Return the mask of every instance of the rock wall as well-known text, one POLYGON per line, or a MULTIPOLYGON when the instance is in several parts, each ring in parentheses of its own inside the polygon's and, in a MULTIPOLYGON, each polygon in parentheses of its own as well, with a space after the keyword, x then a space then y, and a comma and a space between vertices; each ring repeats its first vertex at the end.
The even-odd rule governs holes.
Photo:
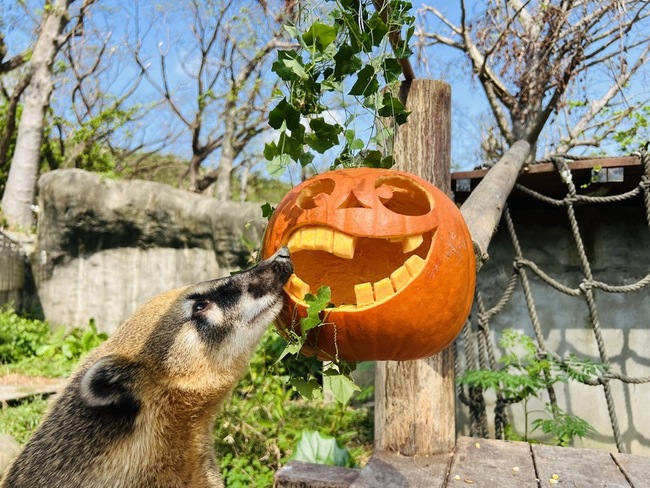
POLYGON ((44 174, 39 181, 39 203, 40 211, 36 245, 32 260, 38 295, 44 316, 53 323, 83 326, 93 317, 100 329, 110 333, 142 303, 159 292, 183 285, 228 275, 231 271, 249 266, 252 252, 260 243, 264 227, 259 205, 250 203, 219 202, 214 199, 156 183, 143 181, 117 181, 80 170, 58 170, 44 174))

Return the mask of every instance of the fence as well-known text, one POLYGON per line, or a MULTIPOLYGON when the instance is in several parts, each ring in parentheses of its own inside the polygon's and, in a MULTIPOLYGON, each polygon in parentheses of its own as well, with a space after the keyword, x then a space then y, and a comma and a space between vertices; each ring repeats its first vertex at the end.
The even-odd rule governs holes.
POLYGON ((7 303, 13 303, 14 307, 19 307, 23 288, 25 284, 25 267, 26 257, 21 245, 1 230, 0 231, 0 305, 7 303))

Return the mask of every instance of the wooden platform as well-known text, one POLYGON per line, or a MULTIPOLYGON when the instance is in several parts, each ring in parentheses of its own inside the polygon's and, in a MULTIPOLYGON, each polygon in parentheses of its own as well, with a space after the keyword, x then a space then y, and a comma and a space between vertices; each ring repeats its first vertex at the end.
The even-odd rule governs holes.
POLYGON ((331 467, 291 461, 276 473, 276 488, 455 488, 459 487, 520 488, 564 487, 569 488, 644 488, 650 486, 650 457, 621 454, 612 454, 602 451, 557 447, 524 443, 460 437, 453 453, 427 457, 410 458, 387 452, 378 452, 362 470, 331 467))

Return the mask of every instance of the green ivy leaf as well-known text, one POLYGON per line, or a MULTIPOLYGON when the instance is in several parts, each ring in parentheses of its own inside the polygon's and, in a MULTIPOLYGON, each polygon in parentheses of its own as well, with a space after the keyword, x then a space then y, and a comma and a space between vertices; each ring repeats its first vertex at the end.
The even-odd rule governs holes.
POLYGON ((368 20, 367 24, 370 29, 369 35, 373 46, 378 47, 388 32, 388 27, 382 19, 379 12, 374 12, 368 20))
POLYGON ((266 202, 261 206, 262 216, 263 218, 270 219, 275 209, 270 203, 266 202))
POLYGON ((271 177, 278 178, 284 174, 288 165, 290 164, 290 157, 286 154, 280 154, 276 156, 270 161, 266 165, 267 170, 271 177))
POLYGON ((397 82, 399 78, 402 73, 402 68, 397 58, 390 57, 386 58, 382 64, 383 74, 385 80, 387 84, 391 84, 397 82))
POLYGON ((321 54, 336 38, 337 30, 336 26, 327 25, 320 22, 314 22, 302 37, 304 42, 306 45, 315 47, 321 54))
POLYGON ((338 135, 342 132, 342 127, 337 124, 330 124, 320 117, 310 120, 309 125, 313 132, 305 138, 308 145, 313 149, 321 153, 335 146, 339 143, 338 135))
POLYGON ((271 70, 277 74, 283 81, 293 81, 297 79, 303 79, 307 77, 299 54, 294 50, 287 51, 281 49, 278 53, 278 59, 272 65, 271 70))
POLYGON ((268 122, 271 127, 277 130, 281 128, 284 122, 289 130, 295 130, 300 123, 300 113, 287 101, 286 97, 281 100, 278 103, 269 113, 269 118, 268 122))
POLYGON ((272 141, 273 142, 266 143, 264 147, 263 154, 266 160, 270 162, 273 158, 279 154, 278 146, 277 146, 276 142, 272 141))
POLYGON ((348 44, 343 44, 334 56, 335 66, 333 74, 336 79, 340 79, 346 75, 353 74, 360 70, 362 66, 362 61, 357 57, 354 49, 348 44))
POLYGON ((350 467, 352 463, 349 453, 346 449, 342 448, 334 438, 323 436, 319 433, 315 431, 304 430, 296 446, 290 459, 300 461, 328 465, 346 467, 350 467))
POLYGON ((374 67, 370 65, 367 65, 358 72, 357 80, 350 90, 348 95, 359 96, 367 96, 378 91, 379 89, 379 85, 374 67))
POLYGON ((319 393, 321 388, 319 383, 315 378, 311 378, 307 380, 303 378, 292 378, 289 382, 290 385, 294 387, 299 394, 306 399, 311 400, 320 397, 319 393))
POLYGON ((405 123, 409 114, 401 101, 389 93, 384 93, 382 101, 382 107, 378 109, 378 114, 383 117, 393 117, 395 121, 399 126, 405 123))
POLYGON ((308 293, 304 299, 308 306, 308 313, 311 314, 315 313, 317 314, 324 310, 329 304, 331 300, 331 288, 327 286, 321 286, 317 291, 316 295, 308 293))
POLYGON ((373 168, 382 168, 382 153, 378 150, 368 150, 365 154, 361 163, 365 166, 373 168))
POLYGON ((332 393, 337 402, 341 403, 342 405, 346 405, 354 393, 356 391, 360 391, 359 386, 355 384, 353 380, 349 377, 340 373, 333 369, 331 369, 324 372, 323 381, 324 386, 332 391, 332 393))

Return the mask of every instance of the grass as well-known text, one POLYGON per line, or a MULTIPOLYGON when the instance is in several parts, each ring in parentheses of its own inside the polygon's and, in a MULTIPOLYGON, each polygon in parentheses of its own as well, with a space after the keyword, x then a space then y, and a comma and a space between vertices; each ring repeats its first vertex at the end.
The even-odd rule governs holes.
POLYGON ((0 410, 0 432, 10 434, 19 444, 24 444, 37 426, 44 413, 48 403, 47 399, 40 396, 36 396, 31 399, 18 402, 10 406, 4 404, 0 410))

